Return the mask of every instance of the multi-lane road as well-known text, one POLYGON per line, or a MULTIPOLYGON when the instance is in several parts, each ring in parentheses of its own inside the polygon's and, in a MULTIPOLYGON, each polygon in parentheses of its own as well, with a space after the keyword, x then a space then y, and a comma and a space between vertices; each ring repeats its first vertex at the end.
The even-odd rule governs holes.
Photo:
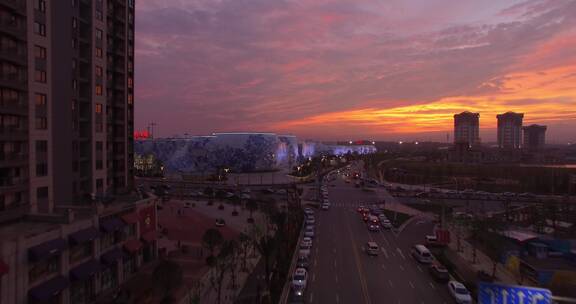
POLYGON ((376 193, 363 191, 337 178, 328 188, 331 207, 328 211, 316 210, 316 235, 312 252, 308 280, 308 285, 304 300, 307 303, 362 303, 366 304, 379 303, 452 303, 445 285, 436 283, 429 274, 426 266, 418 264, 410 255, 410 246, 422 242, 426 234, 430 234, 433 228, 433 222, 424 219, 413 221, 398 235, 391 231, 369 232, 356 210, 359 203, 378 202, 376 193), (377 257, 368 256, 363 249, 368 241, 374 241, 380 246, 381 252, 377 257))

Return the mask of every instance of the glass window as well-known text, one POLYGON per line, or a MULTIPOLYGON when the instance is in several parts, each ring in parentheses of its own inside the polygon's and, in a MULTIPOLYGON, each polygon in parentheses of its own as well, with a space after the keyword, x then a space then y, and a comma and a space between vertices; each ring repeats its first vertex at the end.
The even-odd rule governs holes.
POLYGON ((98 77, 102 77, 103 75, 103 68, 100 66, 96 66, 96 76, 98 77))
POLYGON ((47 176, 48 172, 48 167, 47 163, 40 163, 36 164, 36 176, 39 177, 47 176))
POLYGON ((98 40, 102 40, 103 36, 103 31, 99 29, 96 29, 96 39, 98 40))
POLYGON ((97 114, 101 114, 102 112, 102 104, 96 103, 95 107, 95 111, 97 114))
POLYGON ((42 278, 46 277, 46 276, 54 273, 59 272, 60 264, 60 256, 58 255, 47 260, 39 261, 29 266, 29 282, 32 283, 37 281, 42 278))
POLYGON ((36 45, 34 47, 35 54, 35 58, 40 59, 46 59, 46 48, 36 45))
POLYGON ((46 6, 46 1, 44 0, 35 0, 34 3, 34 9, 43 12, 45 12, 46 6))
POLYGON ((36 154, 37 153, 46 153, 47 151, 47 141, 45 140, 37 140, 35 143, 36 154))
POLYGON ((47 118, 45 117, 36 117, 35 119, 35 123, 36 129, 40 130, 44 130, 47 129, 47 118))
POLYGON ((37 82, 46 83, 46 71, 39 70, 35 70, 35 81, 37 82))
POLYGON ((40 23, 38 22, 34 22, 34 33, 39 35, 42 36, 46 36, 46 28, 45 24, 40 23))
POLYGON ((45 106, 46 104, 46 95, 44 94, 35 93, 35 104, 38 106, 45 106))
POLYGON ((73 263, 79 261, 88 257, 92 256, 93 250, 93 242, 90 241, 83 244, 81 244, 71 247, 69 251, 70 258, 70 262, 73 263))
POLYGON ((128 94, 128 104, 133 104, 133 96, 132 94, 128 94))
POLYGON ((96 47, 96 57, 101 58, 103 57, 103 53, 102 48, 98 47, 96 47))
POLYGON ((78 23, 76 18, 74 17, 72 17, 72 27, 73 29, 77 29, 78 27, 78 23))
POLYGON ((103 90, 102 85, 96 85, 95 92, 96 90, 96 95, 101 96, 103 94, 103 90))

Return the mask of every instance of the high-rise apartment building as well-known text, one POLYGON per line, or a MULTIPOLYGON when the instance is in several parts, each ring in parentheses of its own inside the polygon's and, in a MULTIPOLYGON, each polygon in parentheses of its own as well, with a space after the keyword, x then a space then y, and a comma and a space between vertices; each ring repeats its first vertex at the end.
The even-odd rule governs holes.
POLYGON ((533 125, 523 127, 524 137, 523 144, 523 148, 532 151, 537 151, 543 149, 545 145, 545 135, 547 128, 546 126, 533 124, 533 125))
POLYGON ((505 112, 507 113, 497 115, 498 124, 497 133, 497 139, 499 148, 506 149, 518 149, 521 147, 522 139, 522 124, 524 113, 505 112))
POLYGON ((95 196, 128 192, 132 188, 133 136, 134 0, 84 0, 62 1, 32 0, 0 0, 0 67, 1 71, 0 86, 0 210, 51 213, 55 205, 81 205, 95 196))
POLYGON ((479 121, 480 113, 473 113, 466 111, 459 114, 454 114, 454 144, 466 144, 471 147, 472 146, 477 146, 480 144, 479 131, 479 121))
POLYGON ((142 265, 152 261, 157 254, 156 235, 156 199, 140 192, 133 191, 133 174, 134 0, 0 0, 0 303, 92 303, 98 296, 109 293, 132 277, 142 265))

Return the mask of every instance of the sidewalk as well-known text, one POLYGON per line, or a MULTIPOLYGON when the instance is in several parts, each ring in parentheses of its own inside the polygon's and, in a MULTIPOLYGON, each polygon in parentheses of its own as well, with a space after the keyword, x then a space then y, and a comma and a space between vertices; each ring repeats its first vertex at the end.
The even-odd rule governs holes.
MULTIPOLYGON (((236 274, 235 283, 233 287, 232 282, 232 276, 227 270, 223 279, 220 300, 221 298, 221 304, 229 304, 234 303, 249 278, 261 259, 259 254, 257 252, 250 250, 247 255, 246 266, 246 271, 242 271, 239 265, 236 274)), ((212 277, 216 275, 216 269, 209 269, 199 281, 199 283, 191 289, 189 293, 185 295, 179 302, 181 304, 195 303, 208 304, 218 303, 218 295, 217 286, 212 286, 211 281, 212 277), (199 301, 195 302, 193 301, 196 296, 199 301)), ((242 263, 241 259, 238 263, 242 263)))

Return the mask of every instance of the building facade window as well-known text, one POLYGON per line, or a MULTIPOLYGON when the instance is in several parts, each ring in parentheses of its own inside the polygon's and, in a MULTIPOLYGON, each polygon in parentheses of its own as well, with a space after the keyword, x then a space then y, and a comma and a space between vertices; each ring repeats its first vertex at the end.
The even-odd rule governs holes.
POLYGON ((46 83, 47 79, 46 78, 46 71, 40 70, 35 70, 35 81, 38 82, 42 83, 46 83))
POLYGON ((100 41, 103 39, 103 31, 99 29, 96 29, 96 38, 99 42, 100 41))
POLYGON ((48 149, 48 144, 46 140, 39 140, 35 141, 35 150, 37 154, 47 153, 48 149))
POLYGON ((103 52, 102 48, 98 47, 96 47, 96 57, 101 58, 103 57, 103 52))
POLYGON ((34 0, 34 9, 41 12, 45 12, 46 8, 46 1, 44 0, 34 0))
POLYGON ((47 98, 45 94, 35 93, 35 105, 38 106, 45 106, 46 104, 46 98, 47 98))
POLYGON ((39 177, 43 177, 48 175, 48 164, 46 163, 37 163, 36 166, 36 176, 39 177))
POLYGON ((133 96, 132 94, 128 94, 128 104, 131 104, 129 105, 133 104, 133 96))
POLYGON ((56 273, 60 271, 60 255, 57 255, 46 260, 40 261, 34 263, 29 266, 29 283, 33 283, 45 277, 56 273))
POLYGON ((45 48, 41 46, 35 45, 34 48, 35 58, 38 59, 46 59, 47 57, 46 52, 46 48, 45 48))
POLYGON ((90 241, 85 243, 76 245, 72 247, 69 249, 70 263, 74 263, 92 256, 93 254, 93 250, 94 246, 92 241, 90 241))
POLYGON ((95 90, 96 95, 101 96, 102 96, 103 92, 103 88, 102 85, 96 85, 95 90))
POLYGON ((43 201, 47 199, 48 199, 48 187, 40 187, 36 189, 37 202, 38 201, 43 201))
POLYGON ((95 72, 97 77, 102 77, 103 75, 103 68, 100 66, 96 66, 95 72))
POLYGON ((34 22, 34 33, 41 36, 46 36, 46 25, 42 23, 38 22, 34 22))
POLYGON ((35 120, 35 126, 37 130, 46 130, 47 128, 47 117, 36 117, 35 120))
POLYGON ((97 103, 95 105, 95 110, 96 114, 102 114, 102 105, 103 104, 97 103))

